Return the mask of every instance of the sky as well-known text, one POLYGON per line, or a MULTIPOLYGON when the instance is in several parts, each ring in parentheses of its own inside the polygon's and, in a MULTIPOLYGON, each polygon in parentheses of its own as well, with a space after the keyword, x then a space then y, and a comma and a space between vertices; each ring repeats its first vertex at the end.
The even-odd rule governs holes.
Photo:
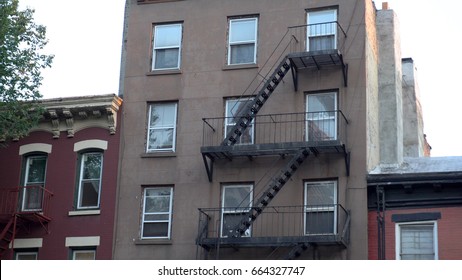
MULTIPOLYGON (((412 58, 416 67, 424 119, 424 132, 432 148, 431 156, 462 156, 462 91, 459 79, 462 79, 462 53, 458 50, 462 26, 462 0, 390 0, 388 1, 374 1, 379 10, 382 6, 382 2, 388 2, 390 8, 396 12, 400 23, 402 56, 412 58)), ((44 98, 49 98, 118 93, 125 0, 20 0, 21 8, 29 7, 35 9, 35 22, 46 26, 49 42, 44 52, 56 55, 52 67, 43 72, 44 80, 40 89, 44 98)))

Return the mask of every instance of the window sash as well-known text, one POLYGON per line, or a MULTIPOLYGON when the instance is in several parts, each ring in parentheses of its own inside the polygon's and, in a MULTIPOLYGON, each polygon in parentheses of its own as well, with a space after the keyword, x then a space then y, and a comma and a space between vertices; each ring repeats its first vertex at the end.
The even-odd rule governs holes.
POLYGON ((43 190, 38 186, 45 187, 47 160, 47 156, 43 155, 38 156, 30 156, 26 158, 26 161, 24 183, 25 188, 23 190, 22 196, 21 211, 42 211, 43 194, 44 196, 43 190), (39 163, 38 167, 36 164, 37 160, 39 163))
POLYGON ((154 187, 150 188, 144 188, 143 205, 142 225, 141 230, 141 239, 151 239, 166 238, 170 239, 171 235, 172 208, 173 204, 173 187, 154 187), (147 202, 149 198, 162 198, 168 197, 168 211, 152 211, 154 212, 147 211, 147 202), (153 225, 159 225, 163 224, 166 225, 166 229, 161 232, 165 232, 167 234, 160 234, 156 236, 145 236, 145 232, 151 230, 153 225), (168 195, 164 194, 148 195, 148 190, 155 190, 164 191, 168 192, 168 195), (154 215, 165 216, 169 217, 167 219, 163 218, 148 218, 154 215))
POLYGON ((99 152, 97 153, 86 153, 82 154, 81 159, 79 181, 78 196, 77 209, 92 209, 100 207, 101 182, 103 166, 103 154, 99 152), (83 178, 86 176, 87 160, 90 156, 95 156, 99 157, 98 175, 93 178, 83 178), (90 191, 91 193, 87 192, 90 191))
POLYGON ((337 181, 318 181, 316 182, 306 182, 305 186, 304 203, 305 207, 304 216, 304 235, 337 234, 337 200, 338 202, 337 193, 337 181))
MULTIPOLYGON (((239 19, 229 19, 229 27, 228 50, 228 65, 247 64, 256 63, 257 42, 258 22, 258 18, 243 18, 239 19), (250 31, 251 35, 246 38, 238 38, 243 36, 237 33, 238 25, 248 22, 247 23, 253 22, 252 30, 250 31), (250 46, 253 53, 250 55, 251 59, 248 59, 248 57, 239 57, 238 48, 245 46, 250 46)), ((242 48, 239 49, 243 50, 242 48)))
POLYGON ((332 49, 337 49, 337 12, 336 8, 331 10, 313 11, 307 13, 307 43, 306 47, 307 51, 312 51, 332 49))
POLYGON ((37 260, 38 258, 38 253, 36 252, 16 252, 15 255, 15 259, 18 260, 37 260))
POLYGON ((396 223, 396 259, 401 260, 437 260, 438 256, 437 221, 426 221, 424 222, 396 223))
POLYGON ((146 152, 170 151, 175 152, 176 139, 177 107, 177 103, 160 103, 158 104, 153 104, 149 105, 148 120, 146 152), (155 107, 159 107, 162 111, 162 113, 166 113, 169 106, 173 106, 173 110, 170 112, 174 114, 167 119, 171 119, 172 123, 164 123, 164 120, 162 118, 162 123, 154 124, 153 121, 152 111, 155 107), (162 134, 162 142, 156 141, 154 135, 160 132, 165 132, 162 134), (171 141, 164 141, 170 139, 171 134, 171 141))
MULTIPOLYGON (((180 69, 181 54, 182 34, 182 24, 166 24, 164 25, 158 25, 154 26, 154 34, 152 66, 152 70, 159 70, 180 69), (160 61, 162 61, 160 55, 163 54, 168 56, 167 51, 175 51, 169 53, 174 55, 169 64, 162 66, 160 61), (164 32, 169 29, 176 33, 175 34, 164 32)), ((165 57, 162 59, 168 59, 169 58, 165 57)))
MULTIPOLYGON (((235 228, 237 224, 248 212, 252 206, 253 200, 253 184, 244 184, 242 185, 227 185, 223 187, 222 202, 223 210, 221 214, 221 237, 227 237, 228 232, 235 228), (230 204, 229 196, 231 195, 233 190, 237 190, 239 189, 243 190, 242 196, 237 198, 239 201, 234 201, 234 203, 230 204)), ((251 226, 243 236, 247 237, 251 237, 251 226)))

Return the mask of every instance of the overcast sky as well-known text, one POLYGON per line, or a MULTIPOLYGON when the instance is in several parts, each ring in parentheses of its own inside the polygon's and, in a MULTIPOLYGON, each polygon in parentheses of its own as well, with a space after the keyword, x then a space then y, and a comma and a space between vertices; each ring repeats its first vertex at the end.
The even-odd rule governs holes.
MULTIPOLYGON (((462 56, 459 44, 462 27, 462 0, 388 0, 389 7, 397 13, 400 22, 402 51, 403 57, 412 57, 417 68, 417 72, 424 118, 424 130, 427 135, 427 139, 432 147, 432 156, 462 156, 462 92, 459 79, 462 79, 462 56)), ((48 98, 118 93, 121 47, 125 0, 20 0, 21 6, 35 8, 35 21, 46 26, 49 42, 46 52, 56 55, 52 67, 43 72, 44 80, 41 89, 44 98, 48 98)), ((377 9, 381 9, 382 1, 375 1, 377 9)))

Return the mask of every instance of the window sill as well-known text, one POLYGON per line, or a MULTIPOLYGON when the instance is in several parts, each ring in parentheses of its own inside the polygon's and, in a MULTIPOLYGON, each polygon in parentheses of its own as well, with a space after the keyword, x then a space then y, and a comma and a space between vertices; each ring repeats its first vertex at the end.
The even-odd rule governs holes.
POLYGON ((135 245, 169 245, 173 244, 172 240, 168 239, 139 239, 135 241, 135 245))
POLYGON ((245 64, 227 65, 223 66, 222 70, 226 71, 227 70, 231 70, 246 69, 250 69, 259 68, 258 64, 252 63, 250 64, 245 64))
POLYGON ((141 154, 141 158, 155 158, 172 157, 176 157, 176 152, 152 152, 148 153, 145 153, 141 154))
POLYGON ((152 70, 151 72, 147 72, 146 75, 149 76, 167 75, 180 74, 183 72, 179 69, 167 69, 165 70, 152 70))
POLYGON ((98 210, 86 210, 74 211, 70 211, 68 212, 68 216, 81 216, 96 215, 100 215, 100 211, 101 212, 98 208, 98 210))

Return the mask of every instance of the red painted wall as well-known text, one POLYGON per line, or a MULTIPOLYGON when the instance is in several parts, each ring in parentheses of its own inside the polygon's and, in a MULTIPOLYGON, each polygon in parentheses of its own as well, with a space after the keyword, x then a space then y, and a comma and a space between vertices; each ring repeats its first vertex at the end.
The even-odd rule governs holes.
POLYGON ((54 194, 50 203, 50 209, 52 220, 49 224, 49 234, 39 225, 31 228, 29 232, 23 230, 16 238, 43 238, 43 247, 38 250, 38 259, 69 259, 70 249, 64 246, 66 237, 94 236, 100 236, 100 245, 96 250, 96 259, 112 259, 113 234, 117 181, 119 145, 120 141, 118 130, 115 135, 111 135, 107 129, 97 128, 88 128, 77 132, 73 138, 68 138, 66 133, 62 132, 59 139, 53 139, 51 133, 41 132, 33 132, 27 137, 11 144, 6 148, 0 148, 0 187, 14 187, 20 185, 21 177, 22 156, 19 155, 19 146, 34 143, 43 143, 52 145, 52 152, 48 155, 46 175, 46 188, 54 194), (100 199, 100 214, 88 216, 68 216, 69 211, 74 211, 74 198, 76 190, 76 178, 78 169, 77 154, 74 150, 74 143, 92 139, 104 140, 108 142, 108 146, 104 153, 102 180, 100 199))
MULTIPOLYGON (((395 223, 391 221, 392 214, 403 214, 429 212, 441 212, 441 219, 437 220, 438 228, 437 227, 438 241, 438 255, 440 260, 462 260, 462 207, 448 207, 446 208, 434 208, 416 209, 394 210, 387 210, 385 214, 385 234, 386 260, 392 260, 396 259, 395 250, 395 223)), ((369 243, 368 254, 370 260, 378 260, 377 224, 377 213, 374 211, 369 211, 368 216, 368 245, 369 243)))

